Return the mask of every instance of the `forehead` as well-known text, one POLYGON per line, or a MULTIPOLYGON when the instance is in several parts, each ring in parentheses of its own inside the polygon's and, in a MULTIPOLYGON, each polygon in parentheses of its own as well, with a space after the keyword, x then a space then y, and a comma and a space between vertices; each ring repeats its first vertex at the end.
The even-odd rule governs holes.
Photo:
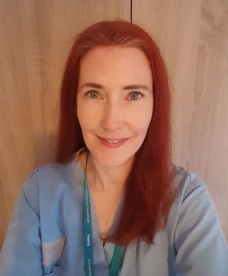
POLYGON ((107 77, 111 75, 115 78, 117 76, 122 79, 135 79, 135 81, 145 82, 152 81, 151 71, 149 62, 146 56, 143 51, 139 49, 134 47, 116 46, 101 46, 93 49, 88 52, 82 59, 80 63, 80 80, 85 78, 89 78, 91 77, 96 78, 96 76, 105 76, 107 77))
POLYGON ((144 52, 140 49, 135 47, 125 46, 98 46, 88 51, 82 59, 80 63, 83 63, 91 61, 93 62, 97 60, 103 61, 101 60, 109 58, 107 59, 115 60, 119 62, 122 60, 131 59, 134 57, 133 61, 137 60, 138 61, 140 60, 146 62, 144 63, 149 63, 149 62, 144 52))

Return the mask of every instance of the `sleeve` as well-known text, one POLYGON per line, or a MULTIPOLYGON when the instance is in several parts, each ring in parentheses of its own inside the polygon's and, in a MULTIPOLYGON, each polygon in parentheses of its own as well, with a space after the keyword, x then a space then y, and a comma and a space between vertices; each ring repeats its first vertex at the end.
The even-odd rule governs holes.
POLYGON ((0 257, 0 276, 13 276, 17 275, 30 276, 39 276, 43 275, 42 265, 41 246, 39 220, 39 216, 36 205, 38 201, 38 194, 37 189, 32 180, 30 179, 26 184, 23 189, 20 195, 15 208, 11 221, 9 225, 4 243, 0 257))
POLYGON ((197 176, 193 177, 191 185, 192 188, 187 191, 182 201, 179 219, 175 233, 175 238, 176 258, 175 262, 176 272, 181 276, 228 276, 228 249, 220 224, 215 206, 209 193, 206 187, 197 176))

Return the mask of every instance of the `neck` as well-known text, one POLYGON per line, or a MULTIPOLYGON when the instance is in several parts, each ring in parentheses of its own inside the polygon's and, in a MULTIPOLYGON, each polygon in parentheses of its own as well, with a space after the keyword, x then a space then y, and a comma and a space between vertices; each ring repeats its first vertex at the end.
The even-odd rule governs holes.
POLYGON ((91 153, 88 157, 87 166, 86 165, 86 154, 84 153, 80 155, 79 159, 84 169, 86 166, 86 173, 88 182, 89 188, 90 193, 93 199, 101 235, 103 238, 107 236, 114 219, 115 215, 125 188, 125 182, 131 167, 132 161, 120 166, 105 166, 95 160, 91 153))
POLYGON ((87 175, 88 183, 90 183, 90 188, 94 190, 106 193, 106 192, 111 194, 120 191, 122 191, 124 187, 124 184, 129 173, 132 163, 131 161, 125 163, 117 166, 104 166, 95 160, 94 159, 92 155, 89 155, 87 166, 87 175))

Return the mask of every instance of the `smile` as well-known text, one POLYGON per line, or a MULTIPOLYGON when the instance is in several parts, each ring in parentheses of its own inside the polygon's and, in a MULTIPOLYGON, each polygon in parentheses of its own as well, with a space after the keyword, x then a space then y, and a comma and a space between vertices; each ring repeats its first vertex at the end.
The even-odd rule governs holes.
POLYGON ((101 142, 105 147, 112 148, 117 148, 122 146, 128 139, 128 138, 115 139, 111 139, 103 138, 99 137, 99 138, 101 142))
POLYGON ((108 143, 115 144, 120 142, 124 140, 125 139, 105 139, 108 143))

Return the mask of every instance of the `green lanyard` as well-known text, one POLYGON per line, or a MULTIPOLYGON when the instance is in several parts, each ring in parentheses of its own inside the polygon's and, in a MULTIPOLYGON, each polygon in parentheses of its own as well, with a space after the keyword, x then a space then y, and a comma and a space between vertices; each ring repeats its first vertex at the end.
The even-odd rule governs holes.
MULTIPOLYGON (((84 181, 84 185, 83 206, 83 246, 84 250, 85 266, 85 272, 86 276, 94 276, 93 250, 92 237, 92 229, 91 210, 89 192, 86 175, 85 173, 84 181)), ((109 276, 117 276, 120 266, 122 250, 122 246, 115 244, 114 250, 111 262, 109 266, 109 276)), ((88 153, 86 159, 86 165, 87 163, 88 153)))

